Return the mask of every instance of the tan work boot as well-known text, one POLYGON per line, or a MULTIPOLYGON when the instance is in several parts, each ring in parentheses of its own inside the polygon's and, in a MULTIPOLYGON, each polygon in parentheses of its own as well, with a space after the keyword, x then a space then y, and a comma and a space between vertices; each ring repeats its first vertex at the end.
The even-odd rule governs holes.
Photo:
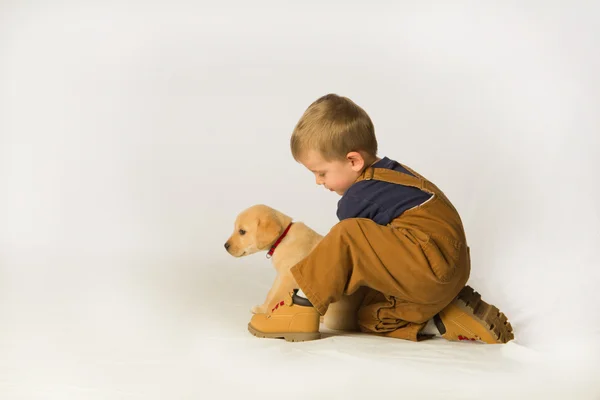
POLYGON ((477 341, 492 344, 497 344, 506 343, 514 338, 511 326, 506 317, 498 308, 483 301, 479 293, 475 292, 470 286, 465 286, 454 300, 446 307, 434 317, 435 324, 441 335, 446 339, 452 341, 477 341))
POLYGON ((262 338, 281 338, 292 342, 313 340, 321 337, 319 330, 320 314, 307 299, 297 296, 295 291, 288 294, 285 299, 276 304, 271 311, 267 313, 255 314, 248 325, 249 332, 255 336, 262 338))

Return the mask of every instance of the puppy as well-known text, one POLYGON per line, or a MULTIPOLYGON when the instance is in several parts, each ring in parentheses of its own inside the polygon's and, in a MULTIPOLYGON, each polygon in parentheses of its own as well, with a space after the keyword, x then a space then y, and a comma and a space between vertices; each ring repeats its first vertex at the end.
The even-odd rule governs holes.
MULTIPOLYGON (((235 220, 233 232, 224 245, 226 249, 233 257, 241 257, 264 251, 272 251, 271 261, 276 271, 276 278, 269 291, 263 304, 252 307, 252 313, 266 313, 283 297, 297 287, 289 269, 307 256, 323 237, 302 222, 293 222, 291 217, 266 205, 259 204, 248 208, 240 213, 235 220)), ((358 331, 357 312, 364 296, 363 291, 360 290, 349 296, 343 296, 341 300, 330 305, 326 314, 322 320, 327 328, 338 330, 358 331)), ((323 268, 329 267, 323 264, 323 268)))

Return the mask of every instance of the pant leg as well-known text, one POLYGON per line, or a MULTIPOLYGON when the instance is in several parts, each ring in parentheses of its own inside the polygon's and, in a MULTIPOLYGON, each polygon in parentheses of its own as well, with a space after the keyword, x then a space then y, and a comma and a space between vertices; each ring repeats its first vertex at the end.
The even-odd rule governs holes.
POLYGON ((343 294, 350 295, 361 287, 366 286, 382 294, 390 306, 386 307, 383 301, 372 302, 360 311, 363 315, 363 322, 370 319, 366 317, 371 314, 370 323, 360 324, 370 330, 380 332, 389 332, 410 322, 418 324, 424 323, 450 302, 462 286, 453 277, 454 262, 450 262, 442 255, 432 254, 432 246, 425 246, 406 230, 380 225, 368 219, 358 218, 350 218, 342 221, 335 225, 307 257, 290 269, 298 285, 321 314, 325 314, 329 305, 339 300, 343 294))
POLYGON ((417 323, 404 320, 398 317, 402 312, 401 301, 392 296, 387 296, 374 290, 369 289, 358 311, 357 320, 359 328, 362 332, 378 334, 385 336, 414 341, 418 341, 426 337, 419 335, 420 332, 425 326, 427 322, 417 323))

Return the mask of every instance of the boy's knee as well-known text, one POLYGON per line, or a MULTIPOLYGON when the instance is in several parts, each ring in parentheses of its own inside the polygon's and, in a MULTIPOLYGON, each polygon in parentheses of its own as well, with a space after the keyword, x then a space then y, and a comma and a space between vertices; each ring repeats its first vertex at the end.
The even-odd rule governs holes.
POLYGON ((361 230, 362 232, 361 225, 376 224, 375 222, 369 219, 363 218, 348 218, 339 222, 333 226, 330 232, 334 234, 343 234, 359 230, 361 230))
POLYGON ((329 236, 338 237, 345 237, 349 235, 353 235, 353 232, 355 232, 359 226, 359 224, 356 218, 348 218, 340 221, 331 228, 328 234, 329 236))
POLYGON ((351 238, 357 239, 358 238, 367 236, 365 232, 371 228, 369 225, 377 225, 374 221, 364 218, 348 218, 343 220, 342 220, 333 226, 327 235, 331 238, 336 238, 340 240, 351 238))

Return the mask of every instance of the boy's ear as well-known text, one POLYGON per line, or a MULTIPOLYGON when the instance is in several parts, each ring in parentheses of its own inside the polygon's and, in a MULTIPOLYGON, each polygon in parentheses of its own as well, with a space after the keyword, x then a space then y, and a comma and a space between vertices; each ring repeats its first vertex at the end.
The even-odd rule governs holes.
POLYGON ((363 156, 358 152, 349 152, 346 157, 346 158, 351 164, 351 168, 355 171, 361 171, 364 166, 365 166, 365 162, 363 156))

